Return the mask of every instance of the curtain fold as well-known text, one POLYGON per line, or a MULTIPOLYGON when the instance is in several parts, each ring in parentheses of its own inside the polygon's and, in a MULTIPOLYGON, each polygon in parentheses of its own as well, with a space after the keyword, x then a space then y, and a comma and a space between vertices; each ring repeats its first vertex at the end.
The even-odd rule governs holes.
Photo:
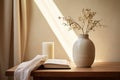
POLYGON ((25 0, 14 0, 14 65, 16 65, 20 63, 24 60, 24 56, 26 47, 27 37, 27 1, 25 0))
POLYGON ((1 15, 0 22, 0 79, 3 80, 7 80, 7 77, 5 75, 5 70, 12 66, 13 62, 13 59, 10 58, 10 56, 13 56, 12 50, 10 52, 10 48, 13 49, 11 48, 12 46, 10 40, 11 42, 11 35, 12 31, 11 33, 12 25, 11 27, 12 23, 12 0, 1 0, 0 3, 1 5, 2 3, 0 10, 1 10, 0 17, 1 15))
POLYGON ((0 11, 1 9, 0 18, 0 80, 11 80, 10 78, 8 79, 6 75, 5 77, 5 71, 9 68, 20 63, 24 60, 24 55, 26 50, 27 36, 27 31, 28 33, 27 28, 27 0, 0 0, 0 11))

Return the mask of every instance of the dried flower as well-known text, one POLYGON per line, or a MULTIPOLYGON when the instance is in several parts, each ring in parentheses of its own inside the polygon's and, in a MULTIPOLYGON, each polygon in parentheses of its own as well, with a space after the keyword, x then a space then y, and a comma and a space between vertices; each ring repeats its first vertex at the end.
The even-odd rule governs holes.
POLYGON ((92 9, 82 9, 82 11, 79 17, 78 18, 79 23, 77 23, 77 22, 73 20, 73 18, 69 16, 67 17, 59 17, 60 20, 61 18, 64 22, 63 21, 64 26, 69 26, 70 31, 72 29, 76 29, 82 31, 82 34, 87 34, 91 31, 93 30, 94 32, 95 28, 96 27, 100 27, 104 25, 101 25, 100 20, 93 19, 95 18, 94 17, 96 14, 97 13, 90 10, 92 9))

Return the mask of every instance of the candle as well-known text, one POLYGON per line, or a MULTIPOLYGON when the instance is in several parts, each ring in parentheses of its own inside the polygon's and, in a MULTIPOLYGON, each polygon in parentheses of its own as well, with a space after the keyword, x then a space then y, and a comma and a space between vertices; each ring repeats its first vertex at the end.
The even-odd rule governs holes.
POLYGON ((49 60, 50 59, 53 59, 54 57, 54 42, 43 42, 42 45, 42 54, 47 56, 49 60))

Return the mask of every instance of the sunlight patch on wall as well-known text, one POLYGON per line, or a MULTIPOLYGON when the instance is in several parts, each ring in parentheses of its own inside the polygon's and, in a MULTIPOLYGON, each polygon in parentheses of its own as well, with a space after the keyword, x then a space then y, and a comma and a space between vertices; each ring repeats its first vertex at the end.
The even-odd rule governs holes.
POLYGON ((66 52, 70 59, 71 60, 73 61, 72 54, 72 50, 73 44, 77 38, 76 33, 75 35, 74 31, 68 31, 68 29, 62 25, 61 21, 57 18, 60 16, 64 16, 62 14, 57 7, 53 0, 34 0, 41 12, 50 26, 52 30, 58 39, 62 46, 66 52))

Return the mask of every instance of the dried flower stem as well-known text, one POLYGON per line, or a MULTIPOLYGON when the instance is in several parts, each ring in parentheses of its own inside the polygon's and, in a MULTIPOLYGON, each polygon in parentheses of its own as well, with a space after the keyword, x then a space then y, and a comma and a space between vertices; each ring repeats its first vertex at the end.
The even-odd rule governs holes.
POLYGON ((70 16, 68 17, 59 17, 59 19, 62 19, 66 21, 65 23, 64 21, 65 26, 67 26, 65 25, 70 26, 70 30, 72 28, 73 29, 77 29, 82 31, 82 34, 88 34, 92 29, 94 32, 94 28, 99 26, 103 26, 100 24, 100 20, 95 20, 93 17, 95 16, 96 12, 92 12, 91 9, 83 9, 79 18, 78 19, 80 23, 81 24, 79 24, 73 20, 70 16))

